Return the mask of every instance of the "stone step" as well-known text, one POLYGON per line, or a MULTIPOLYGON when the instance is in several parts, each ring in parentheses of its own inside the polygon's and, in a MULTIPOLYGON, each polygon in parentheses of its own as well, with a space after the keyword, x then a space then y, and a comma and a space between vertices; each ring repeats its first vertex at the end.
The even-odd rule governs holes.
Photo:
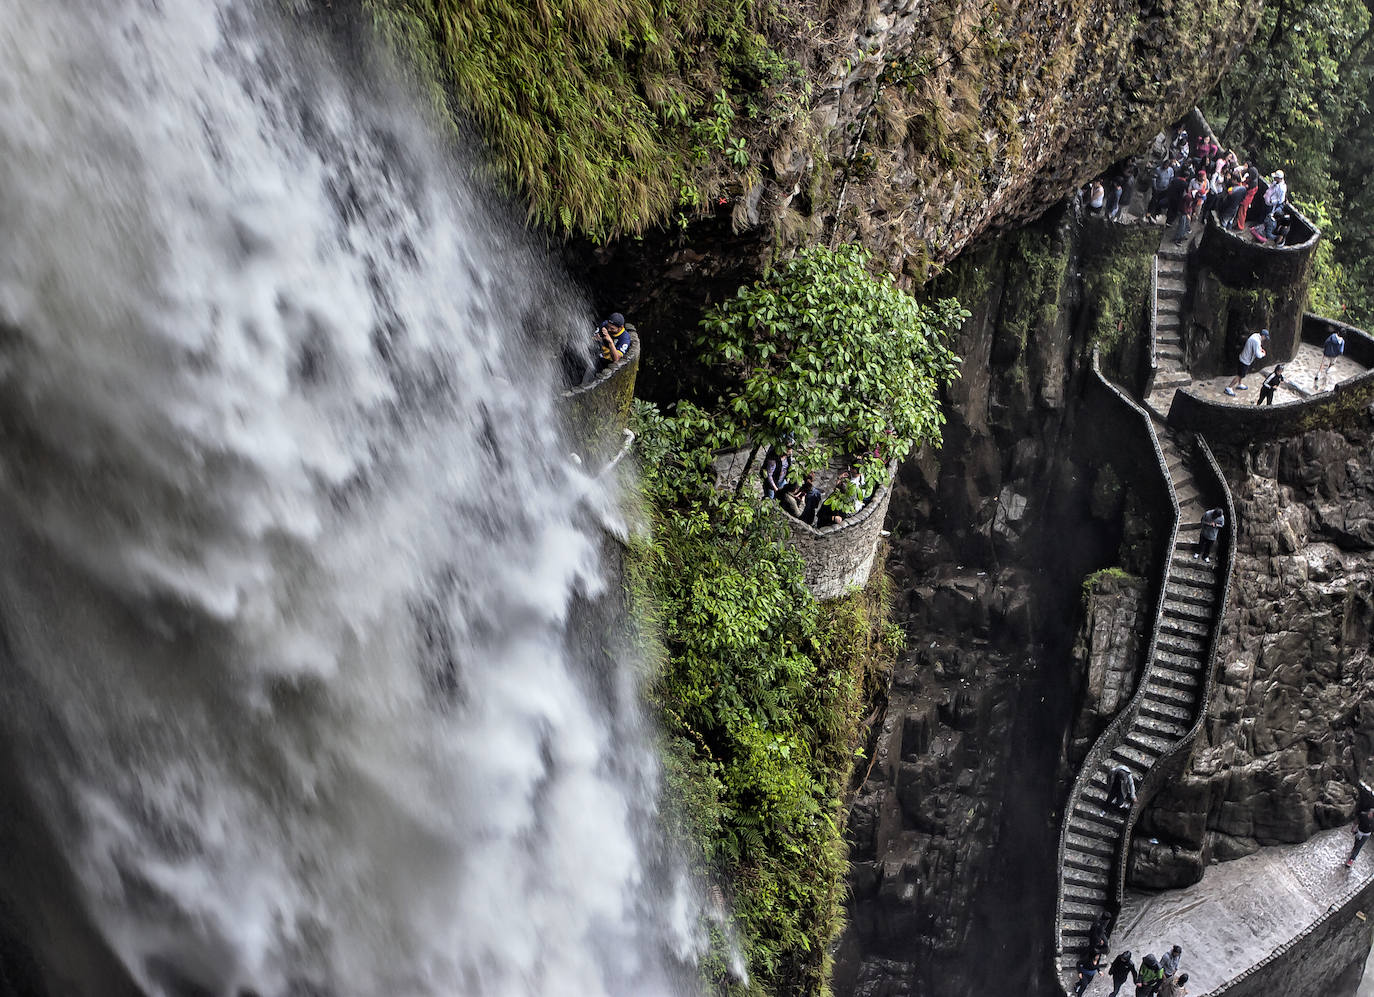
POLYGON ((1200 672, 1203 666, 1202 655, 1189 653, 1178 653, 1165 648, 1156 647, 1154 664, 1164 666, 1180 672, 1189 673, 1200 672))
POLYGON ((1192 688, 1188 687, 1181 688, 1160 682, 1151 682, 1147 687, 1145 700, 1150 702, 1175 706, 1190 710, 1196 707, 1197 694, 1192 688))
POLYGON ((1148 695, 1141 702, 1141 714, 1152 716, 1162 721, 1166 720, 1183 725, 1185 730, 1191 725, 1193 718, 1192 712, 1190 708, 1177 703, 1161 700, 1148 695))
POLYGON ((1210 608, 1174 599, 1169 595, 1166 588, 1166 597, 1164 605, 1164 616, 1205 623, 1210 623, 1213 615, 1210 608))
POLYGON ((1078 823, 1086 833, 1090 825, 1093 830, 1108 832, 1113 838, 1119 836, 1121 827, 1124 823, 1123 812, 1116 808, 1093 807, 1080 802, 1074 809, 1072 821, 1078 823))
POLYGON ((1156 665, 1151 668, 1151 682, 1159 685, 1172 687, 1183 691, 1187 691, 1191 697, 1196 698, 1201 681, 1199 676, 1193 672, 1181 671, 1156 665))
POLYGON ((1216 562, 1206 562, 1191 557, 1191 549, 1196 544, 1188 544, 1189 552, 1181 556, 1176 552, 1170 563, 1169 574, 1170 579, 1188 580, 1195 584, 1214 586, 1216 577, 1216 562))
POLYGON ((1111 844, 1116 842, 1119 838, 1119 828, 1115 826, 1101 823, 1094 820, 1090 820, 1075 811, 1070 819, 1068 827, 1069 831, 1083 838, 1103 841, 1111 844))
POLYGON ((1185 636, 1173 633, 1162 632, 1158 635, 1156 647, 1176 653, 1192 654, 1200 659, 1206 652, 1206 642, 1193 636, 1185 636))
POLYGON ((1216 594, 1214 585, 1204 585, 1196 584, 1194 580, 1177 577, 1171 574, 1167 586, 1167 598, 1197 606, 1210 607, 1215 603, 1216 594))
POLYGON ((1163 755, 1174 746, 1175 740, 1157 733, 1133 727, 1125 736, 1124 743, 1145 752, 1152 752, 1158 755, 1163 755))
POLYGON ((1064 863, 1066 869, 1073 869, 1087 875, 1100 875, 1105 881, 1110 875, 1112 864, 1112 858, 1100 856, 1093 853, 1066 851, 1064 863))
POLYGON ((1071 919, 1066 915, 1062 920, 1061 936, 1067 952, 1067 947, 1071 945, 1079 947, 1073 950, 1078 951, 1086 947, 1087 937, 1090 933, 1093 919, 1084 920, 1080 917, 1071 919))
POLYGON ((1100 810, 1105 808, 1107 798, 1109 794, 1105 781, 1101 782, 1094 780, 1085 786, 1080 797, 1080 803, 1100 810))
POLYGON ((1086 918, 1091 923, 1101 912, 1104 908, 1103 904, 1097 903, 1086 903, 1075 901, 1071 901, 1065 898, 1061 908, 1063 916, 1066 920, 1071 917, 1076 921, 1086 918))
POLYGON ((1105 898, 1109 889, 1109 877, 1107 871, 1103 870, 1091 872, 1066 866, 1062 873, 1065 895, 1069 894, 1071 890, 1080 896, 1100 896, 1105 898))
MULTIPOLYGON (((1158 756, 1141 750, 1130 745, 1122 744, 1113 749, 1111 757, 1118 763, 1129 762, 1133 768, 1137 767, 1142 770, 1141 775, 1152 767, 1158 756)), ((1137 782, 1140 782, 1140 775, 1137 775, 1137 782)))
POLYGON ((1186 262, 1187 250, 1181 246, 1174 246, 1171 239, 1161 243, 1156 255, 1160 258, 1161 267, 1166 261, 1181 260, 1186 262))
POLYGON ((1173 306, 1177 303, 1174 299, 1169 299, 1170 307, 1163 309, 1156 309, 1155 318, 1156 340, 1169 335, 1176 338, 1181 338, 1181 312, 1173 306))
POLYGON ((1100 909, 1106 905, 1108 898, 1109 892, 1105 883, 1089 886, 1076 883, 1070 883, 1066 881, 1063 890, 1063 896, 1065 903, 1072 903, 1076 905, 1087 905, 1100 909))
POLYGON ((1172 389, 1192 384, 1192 375, 1185 370, 1161 367, 1156 369, 1151 400, 1152 405, 1154 401, 1154 395, 1170 390, 1167 398, 1160 399, 1167 415, 1167 406, 1172 403, 1172 389))
POLYGON ((1181 348, 1160 344, 1156 353, 1157 358, 1161 363, 1168 362, 1179 365, 1180 371, 1184 362, 1184 357, 1181 348))
POLYGON ((1166 280, 1162 274, 1158 284, 1158 294, 1161 299, 1168 298, 1180 298, 1186 293, 1186 283, 1182 280, 1166 280))
POLYGON ((1116 853, 1115 845, 1111 842, 1094 837, 1084 836, 1071 830, 1065 835, 1066 852, 1071 849, 1081 854, 1098 856, 1099 858, 1112 859, 1116 853))
MULTIPOLYGON (((1175 481, 1175 494, 1180 505, 1187 503, 1192 503, 1200 500, 1200 490, 1190 474, 1175 481)), ((1200 531, 1200 516, 1199 521, 1199 533, 1200 531)))
POLYGON ((1174 633, 1185 636, 1202 639, 1210 639, 1211 633, 1210 624, 1179 618, 1170 618, 1166 617, 1161 620, 1160 633, 1174 633))

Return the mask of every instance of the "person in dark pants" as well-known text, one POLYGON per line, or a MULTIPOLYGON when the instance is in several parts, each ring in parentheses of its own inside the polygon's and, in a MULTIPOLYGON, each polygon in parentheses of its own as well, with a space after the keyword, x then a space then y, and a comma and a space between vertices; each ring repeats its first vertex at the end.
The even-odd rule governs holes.
POLYGON ((1137 978, 1136 997, 1152 997, 1160 987, 1163 977, 1158 958, 1152 954, 1148 954, 1142 958, 1137 978))
POLYGON ((1105 953, 1107 949, 1112 927, 1112 914, 1104 909, 1097 917, 1090 928, 1089 937, 1090 950, 1095 953, 1105 953))
POLYGON ((1277 364, 1273 370, 1264 380, 1261 386, 1256 405, 1272 405, 1274 393, 1277 387, 1285 381, 1283 373, 1284 364, 1277 364))
POLYGON ((1365 842, 1374 831, 1374 808, 1357 813, 1357 819, 1354 830, 1354 844, 1350 855, 1345 863, 1348 868, 1352 867, 1365 842))
POLYGON ((1101 953, 1094 952, 1083 957, 1078 964, 1078 978, 1074 991, 1074 997, 1082 997, 1088 987, 1100 969, 1101 953))
POLYGON ((1108 804, 1123 809, 1131 809, 1134 805, 1137 795, 1133 775, 1125 765, 1117 765, 1111 771, 1108 804))
POLYGON ((1109 968, 1108 972, 1112 980, 1114 987, 1109 997, 1116 997, 1128 979, 1135 983, 1138 975, 1130 950, 1125 950, 1117 956, 1109 968))
POLYGON ((1205 511, 1202 515, 1200 536, 1198 548, 1193 555, 1194 560, 1200 558, 1206 562, 1211 562, 1211 552, 1218 536, 1219 529, 1225 526, 1225 516, 1223 508, 1218 507, 1205 511))

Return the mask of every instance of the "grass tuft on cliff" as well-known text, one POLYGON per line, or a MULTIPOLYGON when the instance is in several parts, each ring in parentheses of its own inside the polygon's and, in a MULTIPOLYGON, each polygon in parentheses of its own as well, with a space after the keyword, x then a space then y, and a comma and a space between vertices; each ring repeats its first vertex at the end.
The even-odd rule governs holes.
POLYGON ((493 0, 480 4, 454 0, 364 0, 386 41, 423 82, 438 86, 456 120, 471 120, 487 144, 498 178, 523 198, 533 221, 564 233, 583 233, 602 238, 640 232, 678 212, 701 210, 726 186, 738 187, 758 172, 751 164, 752 138, 798 115, 804 85, 798 65, 780 56, 769 39, 786 26, 778 4, 723 0, 493 0))

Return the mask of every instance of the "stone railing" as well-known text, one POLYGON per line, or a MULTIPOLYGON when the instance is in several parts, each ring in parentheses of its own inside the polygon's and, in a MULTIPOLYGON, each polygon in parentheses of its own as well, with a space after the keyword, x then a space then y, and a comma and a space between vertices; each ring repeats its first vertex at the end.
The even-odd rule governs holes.
POLYGON ((571 439, 585 465, 598 470, 613 459, 624 444, 624 433, 628 426, 640 356, 640 340, 634 326, 626 326, 631 336, 631 347, 620 360, 600 373, 590 382, 564 391, 561 399, 571 439))
MULTIPOLYGON (((1110 439, 1120 458, 1118 464, 1138 482, 1145 494, 1147 507, 1157 511, 1162 506, 1156 497, 1164 497, 1168 526, 1167 541, 1158 545, 1161 565, 1161 581, 1154 602, 1153 627, 1145 658, 1147 663, 1154 659, 1167 593, 1168 570, 1179 527, 1179 507, 1167 461, 1147 411, 1101 374, 1098 353, 1094 350, 1089 390, 1106 403, 1094 406, 1108 421, 1094 420, 1093 436, 1110 439), (1153 461, 1135 458, 1136 454, 1149 454, 1153 461), (1113 431, 1118 425, 1131 427, 1125 432, 1113 431), (1110 416, 1106 409, 1115 408, 1119 416, 1110 416)), ((1054 969, 1062 985, 1064 971, 1073 967, 1063 965, 1064 888, 1063 879, 1072 817, 1089 785, 1130 731, 1145 698, 1147 684, 1143 675, 1130 700, 1116 715, 1083 760, 1063 808, 1057 862, 1059 881, 1056 904, 1054 969)), ((1113 895, 1108 900, 1115 911, 1122 897, 1121 872, 1130 823, 1118 849, 1113 895)))
MULTIPOLYGON (((1209 632, 1195 717, 1190 727, 1152 767, 1139 787, 1137 805, 1131 810, 1124 828, 1117 860, 1114 896, 1118 905, 1123 898, 1129 863, 1129 851, 1135 827, 1144 809, 1144 802, 1160 788, 1163 781, 1183 763, 1206 719, 1214 678, 1215 664, 1234 566, 1238 526, 1232 494, 1212 451, 1202 436, 1194 435, 1193 442, 1201 459, 1195 479, 1201 496, 1221 496, 1227 525, 1219 534, 1216 550, 1218 572, 1215 608, 1209 632)), ((1152 660, 1163 620, 1163 612, 1156 614, 1150 642, 1152 660)))
POLYGON ((838 598, 853 588, 863 586, 868 580, 884 526, 897 466, 893 460, 887 467, 888 482, 877 488, 861 509, 841 525, 814 527, 792 517, 787 517, 793 545, 802 556, 806 566, 806 584, 816 598, 823 600, 838 598))
MULTIPOLYGON (((887 483, 877 487, 862 508, 840 525, 814 527, 787 515, 791 542, 805 561, 806 585, 818 599, 826 600, 840 597, 854 587, 860 587, 867 582, 883 529, 898 464, 892 460, 887 467, 887 483)), ((738 450, 722 451, 715 457, 716 488, 732 490, 739 486, 742 474, 751 479, 746 485, 751 494, 761 494, 761 481, 759 476, 767 449, 747 447, 738 450), (752 453, 754 457, 751 467, 745 467, 752 453)), ((823 483, 827 489, 833 482, 826 479, 823 483)), ((833 478, 833 469, 824 478, 833 478)))
POLYGON ((1168 424, 1174 428, 1202 433, 1211 440, 1229 443, 1263 442, 1297 435, 1313 429, 1338 427, 1363 414, 1374 402, 1374 354, 1374 338, 1364 331, 1309 314, 1303 320, 1303 340, 1316 344, 1323 342, 1332 329, 1339 329, 1346 340, 1346 351, 1349 358, 1369 367, 1364 373, 1336 384, 1332 390, 1319 392, 1307 398, 1266 406, 1227 404, 1197 393, 1195 389, 1183 389, 1176 393, 1168 415, 1168 424))
POLYGON ((1204 234, 1197 251, 1198 258, 1226 284, 1237 287, 1260 286, 1275 289, 1300 284, 1307 279, 1311 261, 1321 234, 1311 222, 1290 204, 1293 220, 1287 243, 1283 246, 1250 241, 1239 232, 1226 229, 1212 215, 1207 218, 1204 234))

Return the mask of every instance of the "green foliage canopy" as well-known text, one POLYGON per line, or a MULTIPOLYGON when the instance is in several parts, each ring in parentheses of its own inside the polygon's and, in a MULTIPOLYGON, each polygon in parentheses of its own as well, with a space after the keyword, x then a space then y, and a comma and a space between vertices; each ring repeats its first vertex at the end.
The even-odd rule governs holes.
POLYGON ((943 419, 938 390, 958 374, 959 359, 948 346, 948 337, 970 314, 951 298, 924 305, 897 286, 891 274, 873 274, 869 252, 854 244, 831 250, 820 246, 803 250, 766 276, 710 310, 702 320, 703 361, 732 375, 733 390, 721 398, 716 414, 722 445, 737 446, 792 437, 841 443, 848 453, 866 455, 860 469, 877 481, 887 460, 906 456, 915 445, 940 442, 943 419))

